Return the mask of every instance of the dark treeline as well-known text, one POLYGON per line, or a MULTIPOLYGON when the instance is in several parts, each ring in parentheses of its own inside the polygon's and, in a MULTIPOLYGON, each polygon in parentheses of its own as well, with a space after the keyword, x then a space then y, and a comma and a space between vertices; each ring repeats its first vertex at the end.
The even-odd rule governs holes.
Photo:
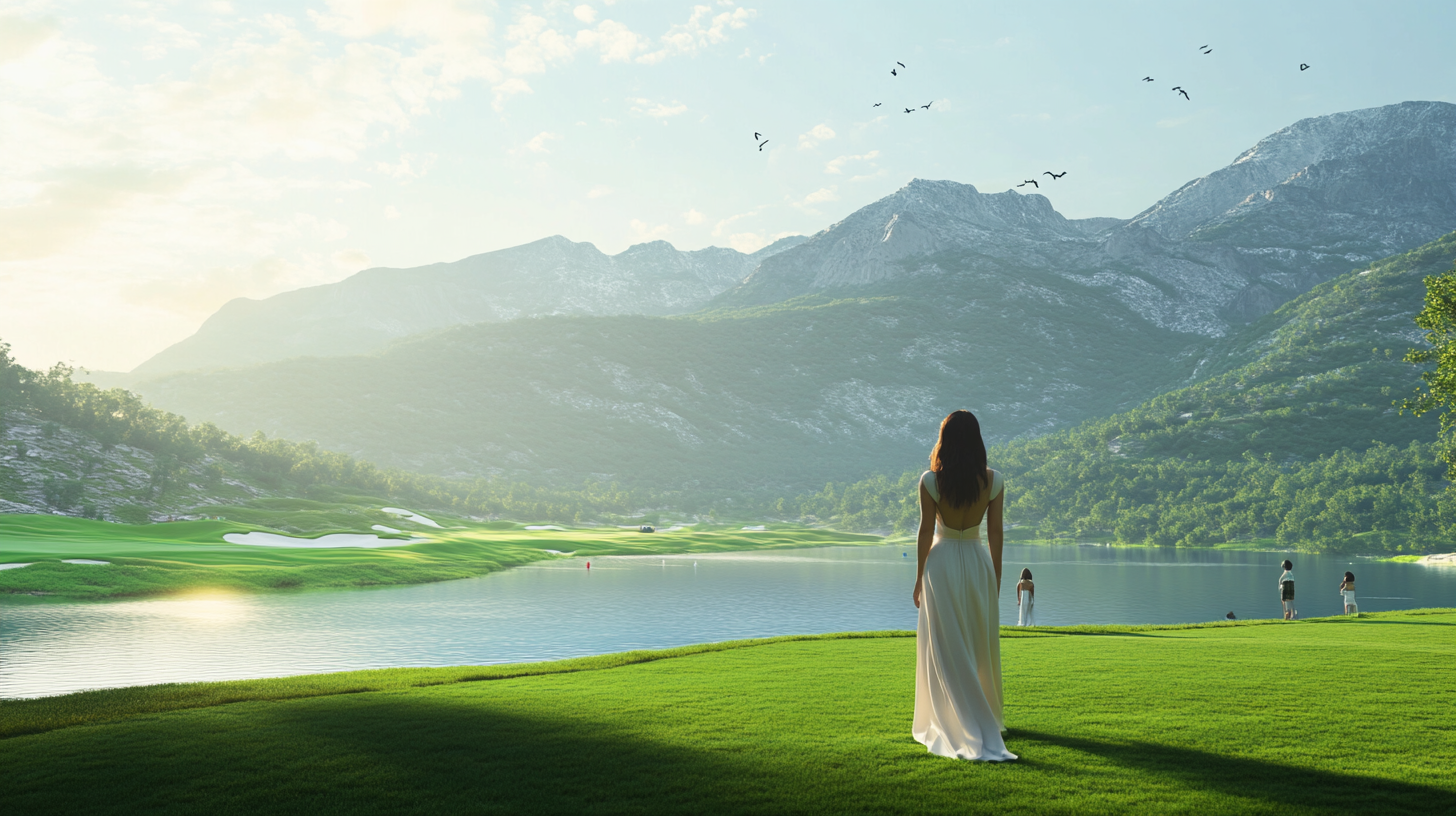
MULTIPOLYGON (((992 452, 993 463, 1007 475, 1006 521, 1036 538, 1104 539, 1126 544, 1202 547, 1235 542, 1263 540, 1278 546, 1312 552, 1415 553, 1449 550, 1456 525, 1456 491, 1447 490, 1434 444, 1412 443, 1404 448, 1379 443, 1362 452, 1342 451, 1308 462, 1280 462, 1252 456, 1229 462, 1183 459, 1138 460, 1063 447, 1054 455, 1041 460, 1042 445, 1013 446, 992 452)), ((880 477, 845 485, 830 485, 817 494, 778 502, 777 515, 811 517, 853 530, 884 530, 910 534, 918 522, 917 473, 910 472, 896 480, 880 477)))

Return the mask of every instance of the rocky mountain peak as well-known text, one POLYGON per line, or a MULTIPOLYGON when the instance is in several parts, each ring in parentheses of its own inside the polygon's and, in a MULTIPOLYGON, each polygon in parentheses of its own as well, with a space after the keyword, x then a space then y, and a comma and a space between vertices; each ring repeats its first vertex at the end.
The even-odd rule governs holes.
POLYGON ((915 179, 896 192, 857 211, 795 247, 766 259, 744 284, 724 296, 735 303, 770 303, 817 289, 870 284, 900 275, 914 259, 946 251, 976 247, 979 252, 1000 250, 1018 254, 1045 243, 1085 237, 1085 229, 1059 215, 1043 195, 1008 192, 982 194, 973 185, 943 180, 915 179))
MULTIPOLYGON (((1456 105, 1442 102, 1406 102, 1392 105, 1303 119, 1266 137, 1234 159, 1231 164, 1202 178, 1190 181, 1134 218, 1130 225, 1157 229, 1166 238, 1184 238, 1236 207, 1283 184, 1307 185, 1313 176, 1307 171, 1323 163, 1384 165, 1386 171, 1405 176, 1413 160, 1425 165, 1442 165, 1447 181, 1456 181, 1456 105)), ((1422 240, 1442 234, 1438 231, 1422 240)))

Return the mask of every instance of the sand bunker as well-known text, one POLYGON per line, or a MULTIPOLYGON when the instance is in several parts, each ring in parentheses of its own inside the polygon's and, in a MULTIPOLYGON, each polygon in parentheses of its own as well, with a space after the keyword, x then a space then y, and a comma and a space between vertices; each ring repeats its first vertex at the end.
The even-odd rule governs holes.
POLYGON ((575 551, 569 552, 565 552, 557 550, 551 549, 545 549, 542 551, 549 553, 557 555, 566 556, 571 556, 575 554, 575 551))
POLYGON ((371 527, 373 530, 389 534, 400 534, 402 531, 398 529, 378 524, 376 524, 371 527))
POLYGON ((229 543, 252 546, 295 548, 381 548, 405 546, 429 540, 424 538, 412 538, 407 540, 393 539, 383 539, 376 535, 362 534, 331 534, 312 539, 291 537, 278 534, 254 531, 244 534, 232 533, 226 534, 223 539, 229 543))
POLYGON ((0 570, 15 569, 30 566, 32 562, 28 562, 24 563, 0 563, 0 570))
POLYGON ((565 528, 554 525, 533 525, 529 526, 525 526, 523 529, 533 531, 541 531, 545 530, 554 531, 565 531, 565 528))
POLYGON ((110 565, 111 562, 99 560, 81 559, 63 559, 61 563, 84 565, 110 565))
POLYGON ((740 529, 743 531, 766 531, 766 526, 762 525, 757 525, 755 526, 745 526, 740 529))
POLYGON ((430 519, 414 512, 399 508, 385 507, 382 511, 390 514, 403 517, 412 522, 423 525, 439 529, 443 529, 441 525, 430 519))

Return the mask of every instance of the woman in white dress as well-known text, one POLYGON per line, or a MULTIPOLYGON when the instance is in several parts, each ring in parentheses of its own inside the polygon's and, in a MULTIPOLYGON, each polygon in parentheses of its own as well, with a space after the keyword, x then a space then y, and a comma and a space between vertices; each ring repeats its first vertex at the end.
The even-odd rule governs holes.
POLYGON ((1024 568, 1020 575, 1020 579, 1016 587, 1018 610, 1018 626, 1035 626, 1034 604, 1035 596, 1035 589, 1032 574, 1029 568, 1024 568))
POLYGON ((1018 759, 1004 747, 998 601, 1002 562, 1002 520, 1003 494, 1001 474, 988 468, 986 451, 977 419, 968 411, 955 411, 942 422, 939 440, 931 456, 931 470, 922 475, 919 488, 921 513, 917 552, 918 568, 913 598, 918 610, 916 689, 913 736, 934 754, 954 758, 997 761, 1018 759), (980 540, 979 526, 986 519, 988 545, 980 540))

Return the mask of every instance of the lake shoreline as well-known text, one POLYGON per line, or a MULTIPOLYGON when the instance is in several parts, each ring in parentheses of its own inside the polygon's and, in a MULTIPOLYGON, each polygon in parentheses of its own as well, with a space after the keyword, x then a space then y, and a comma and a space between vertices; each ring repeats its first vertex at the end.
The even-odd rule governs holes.
MULTIPOLYGON (((701 524, 648 534, 620 526, 575 528, 504 522, 413 532, 417 543, 373 549, 300 547, 270 554, 256 552, 230 559, 235 563, 216 564, 175 552, 158 552, 154 558, 127 557, 107 548, 108 540, 85 540, 70 531, 47 543, 44 535, 14 536, 3 524, 20 516, 0 517, 0 561, 29 560, 25 569, 0 570, 0 599, 26 597, 68 601, 132 600, 184 595, 204 590, 256 593, 362 589, 411 586, 479 577, 546 560, 624 555, 683 555, 705 552, 748 552, 770 549, 889 545, 915 548, 914 537, 844 532, 822 527, 772 523, 764 528, 701 524), (103 558, 111 563, 104 574, 60 562, 62 558, 103 558)), ((137 540, 170 547, 178 537, 208 556, 227 549, 234 553, 267 549, 228 545, 221 539, 260 531, 235 524, 204 521, 137 526, 67 519, 66 526, 99 525, 99 535, 125 530, 129 552, 137 540), (219 541, 201 541, 212 533, 219 541)), ((1107 541, 1009 537, 1006 544, 1041 547, 1102 547, 1133 550, 1162 549, 1155 545, 1114 543, 1107 541)), ((1300 554, 1255 542, 1177 550, 1300 554)), ((1347 554, 1353 558, 1433 564, 1432 556, 1391 556, 1384 554, 1347 554)), ((53 517, 29 517, 50 523, 53 517)))

